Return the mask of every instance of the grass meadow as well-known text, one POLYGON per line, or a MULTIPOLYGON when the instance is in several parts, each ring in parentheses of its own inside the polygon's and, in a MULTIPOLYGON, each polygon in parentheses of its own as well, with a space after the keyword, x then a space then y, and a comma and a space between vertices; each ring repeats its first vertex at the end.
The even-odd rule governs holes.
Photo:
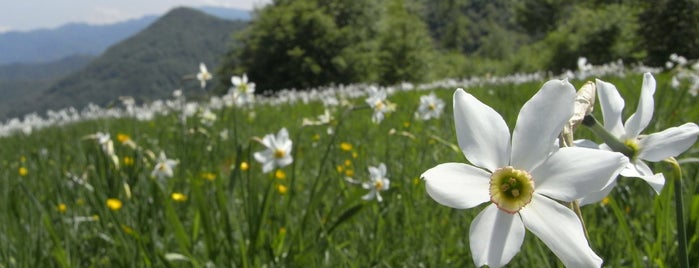
MULTIPOLYGON (((184 122, 179 114, 160 115, 146 122, 128 118, 91 120, 0 138, 0 267, 473 267, 469 246, 469 225, 483 206, 465 211, 439 205, 428 196, 420 174, 439 163, 466 161, 456 142, 451 104, 454 87, 427 91, 398 91, 387 98, 398 106, 379 125, 371 122, 372 111, 361 98, 348 98, 349 105, 334 107, 330 125, 302 126, 303 118, 316 118, 326 110, 321 102, 261 104, 246 108, 229 107, 211 111, 217 116, 207 125, 193 115, 184 122), (254 138, 277 132, 286 127, 293 142, 293 164, 265 174, 252 154, 265 148, 254 138), (369 180, 368 167, 385 163, 391 188, 381 193, 383 201, 361 199, 369 191, 345 178, 365 182, 369 180), (420 96, 433 92, 447 104, 441 118, 424 121, 414 118, 420 96), (178 162, 172 178, 158 179, 151 176, 160 151, 178 162), (116 160, 108 156, 95 139, 84 138, 98 132, 111 134, 116 160)), ((664 172, 668 181, 659 196, 642 180, 622 178, 607 200, 581 208, 592 248, 604 261, 604 267, 674 267, 678 266, 673 178, 669 164, 655 163, 650 166, 657 172, 664 172)), ((690 122, 699 122, 699 105, 686 89, 671 89, 669 73, 654 74, 658 84, 655 96, 655 115, 645 134, 690 122)), ((521 106, 543 85, 545 81, 469 87, 465 90, 498 111, 512 129, 521 106)), ((684 175, 683 188, 690 264, 699 264, 699 231, 699 164, 690 161, 682 164, 684 175)), ((509 267, 563 267, 557 257, 531 233, 527 234, 520 252, 511 260, 509 267)), ((624 76, 600 77, 616 85, 625 101, 624 119, 634 112, 640 94, 642 73, 628 73, 624 76)), ((679 160, 699 157, 699 145, 678 156, 679 160)), ((576 131, 576 138, 588 138, 602 142, 582 127, 576 131)), ((578 88, 586 81, 570 80, 578 88)), ((598 105, 594 113, 601 118, 598 105)))

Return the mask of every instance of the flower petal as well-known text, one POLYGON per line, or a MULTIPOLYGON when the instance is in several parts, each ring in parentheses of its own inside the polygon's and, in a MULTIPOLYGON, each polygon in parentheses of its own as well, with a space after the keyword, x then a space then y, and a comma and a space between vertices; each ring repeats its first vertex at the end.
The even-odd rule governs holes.
POLYGON ((471 252, 476 266, 488 265, 490 267, 500 267, 506 265, 519 251, 525 235, 525 230, 522 221, 518 215, 509 214, 499 209, 493 203, 478 214, 470 225, 469 238, 471 252))
POLYGON ((654 174, 652 170, 640 159, 636 159, 629 163, 626 167, 620 174, 625 177, 630 177, 643 179, 645 181, 659 194, 664 186, 665 180, 664 175, 661 173, 654 174))
POLYGON ((490 174, 483 170, 466 164, 458 163, 445 163, 429 169, 420 176, 425 179, 427 192, 434 200, 443 205, 459 209, 472 208, 490 199, 489 190, 489 178, 490 174))
POLYGON ((526 228, 538 237, 541 241, 545 243, 549 248, 563 263, 567 267, 600 267, 603 260, 592 251, 586 238, 580 221, 574 212, 555 201, 540 195, 535 194, 530 204, 519 211, 519 213, 526 228))
POLYGON ((656 81, 650 73, 645 73, 644 76, 641 95, 636 112, 629 117, 625 123, 625 130, 627 138, 637 137, 648 125, 653 115, 654 109, 654 101, 653 97, 656 87, 656 81))
POLYGON ((574 103, 576 96, 575 90, 571 84, 564 80, 551 80, 544 84, 542 88, 528 101, 524 105, 520 111, 513 134, 512 143, 512 155, 510 161, 511 165, 518 169, 531 170, 543 161, 552 149, 552 145, 566 124, 573 114, 574 103))
POLYGON ((641 139, 639 142, 640 151, 638 157, 645 160, 653 162, 661 161, 670 157, 674 157, 689 149, 696 141, 699 134, 699 127, 694 123, 687 123, 681 126, 669 128, 660 132, 651 134, 641 139))
POLYGON ((608 151, 576 147, 565 147, 553 154, 543 163, 531 172, 535 182, 535 192, 558 200, 569 202, 586 196, 591 193, 596 192, 601 190, 611 182, 628 163, 628 158, 622 154, 608 151))
POLYGON ((625 132, 622 122, 622 112, 625 104, 617 89, 613 84, 597 79, 596 84, 598 98, 602 112, 604 124, 604 128, 611 132, 614 136, 618 137, 622 136, 625 132))
POLYGON ((582 206, 590 204, 596 203, 604 199, 613 189, 617 184, 617 180, 612 180, 612 182, 603 189, 600 191, 591 193, 584 197, 580 199, 579 200, 579 205, 582 206))
POLYGON ((460 88, 454 93, 454 116, 457 139, 459 145, 466 158, 474 165, 485 168, 491 171, 507 165, 509 161, 510 145, 510 135, 509 130, 503 118, 494 110, 460 88))

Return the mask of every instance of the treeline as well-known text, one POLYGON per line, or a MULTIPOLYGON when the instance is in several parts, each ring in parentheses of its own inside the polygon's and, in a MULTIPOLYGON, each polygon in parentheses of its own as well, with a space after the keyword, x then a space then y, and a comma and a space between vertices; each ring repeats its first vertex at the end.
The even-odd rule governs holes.
POLYGON ((235 37, 239 42, 229 50, 218 73, 221 84, 229 85, 231 75, 245 72, 261 89, 304 88, 323 85, 362 82, 393 84, 404 81, 422 82, 440 78, 546 70, 556 72, 575 68, 578 57, 585 57, 594 65, 622 59, 626 62, 641 62, 653 66, 661 66, 671 53, 676 53, 691 58, 699 57, 699 0, 620 0, 616 1, 586 0, 569 1, 561 0, 437 0, 273 0, 271 4, 255 11, 251 25, 235 37))

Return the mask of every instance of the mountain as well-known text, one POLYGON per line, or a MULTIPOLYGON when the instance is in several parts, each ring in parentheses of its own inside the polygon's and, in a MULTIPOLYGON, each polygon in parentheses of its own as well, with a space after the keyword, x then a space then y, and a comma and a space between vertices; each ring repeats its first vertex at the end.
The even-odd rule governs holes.
MULTIPOLYGON (((0 33, 0 65, 15 63, 45 63, 53 61, 59 61, 67 57, 75 55, 99 55, 109 47, 141 31, 158 19, 160 15, 148 15, 140 18, 112 24, 100 25, 93 25, 82 23, 72 23, 53 29, 44 29, 21 32, 12 32, 0 33)), ((233 20, 250 20, 250 11, 240 9, 205 6, 196 8, 203 12, 222 19, 233 20)))
POLYGON ((54 83, 69 74, 87 65, 94 57, 87 55, 75 55, 56 61, 48 63, 19 63, 4 65, 0 66, 0 118, 11 116, 20 116, 27 111, 24 107, 33 107, 34 100, 39 97, 42 93, 54 83))
POLYGON ((246 20, 246 21, 251 19, 251 12, 247 10, 238 9, 232 8, 217 7, 211 6, 205 6, 201 7, 196 8, 203 12, 208 14, 222 19, 233 20, 246 20))
POLYGON ((147 16, 141 18, 108 25, 68 24, 55 29, 44 29, 25 32, 9 32, 0 34, 0 56, 0 64, 17 63, 44 63, 59 60, 72 55, 99 55, 108 47, 142 30, 156 20, 158 16, 147 16))
POLYGON ((121 96, 133 96, 138 101, 147 101, 157 99, 169 98, 173 90, 185 86, 185 92, 201 92, 197 82, 192 80, 180 80, 185 75, 195 75, 198 71, 199 62, 205 63, 212 72, 232 43, 231 35, 247 26, 247 21, 233 21, 220 19, 191 8, 176 8, 166 14, 141 32, 109 48, 100 56, 78 71, 71 74, 57 82, 31 103, 35 105, 18 107, 14 112, 20 111, 24 113, 36 110, 40 112, 50 109, 59 109, 68 106, 82 107, 91 102, 103 106, 115 101, 121 96))

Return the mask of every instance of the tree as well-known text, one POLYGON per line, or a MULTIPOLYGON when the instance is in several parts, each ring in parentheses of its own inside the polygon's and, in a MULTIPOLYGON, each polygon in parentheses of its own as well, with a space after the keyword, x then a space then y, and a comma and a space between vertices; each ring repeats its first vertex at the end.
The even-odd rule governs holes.
POLYGON ((647 1, 643 1, 643 11, 638 17, 638 33, 643 39, 644 47, 647 53, 646 63, 652 66, 662 66, 668 58, 670 54, 675 53, 690 58, 695 58, 699 57, 699 50, 695 49, 699 46, 699 1, 695 0, 673 0, 647 1))
POLYGON ((380 63, 380 74, 379 82, 383 84, 393 84, 405 81, 414 82, 421 82, 428 76, 429 66, 431 61, 433 50, 432 40, 429 35, 426 24, 415 13, 410 11, 404 0, 391 0, 388 7, 383 23, 383 27, 379 37, 380 49, 379 55, 380 63))
MULTIPOLYGON (((245 72, 262 89, 276 90, 286 88, 305 88, 336 83, 349 83, 371 79, 376 65, 375 52, 376 18, 372 18, 378 12, 377 1, 365 0, 350 1, 334 0, 278 0, 258 11, 250 27, 239 37, 242 42, 241 46, 229 52, 224 66, 219 73, 223 79, 237 73, 245 72)), ((230 81, 223 81, 230 85, 230 81)))

